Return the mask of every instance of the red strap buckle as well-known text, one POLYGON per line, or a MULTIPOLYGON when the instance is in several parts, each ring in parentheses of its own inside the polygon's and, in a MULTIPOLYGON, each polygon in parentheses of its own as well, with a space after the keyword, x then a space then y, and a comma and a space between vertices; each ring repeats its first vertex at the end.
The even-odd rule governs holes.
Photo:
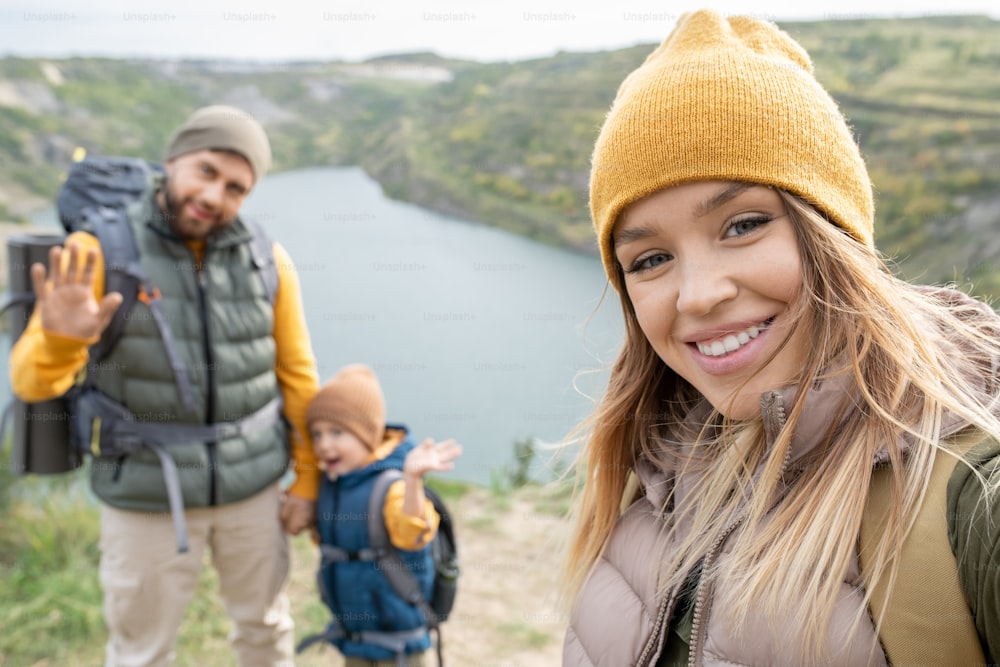
POLYGON ((151 294, 142 286, 140 286, 138 296, 139 300, 148 305, 153 301, 161 298, 160 290, 154 286, 151 294))

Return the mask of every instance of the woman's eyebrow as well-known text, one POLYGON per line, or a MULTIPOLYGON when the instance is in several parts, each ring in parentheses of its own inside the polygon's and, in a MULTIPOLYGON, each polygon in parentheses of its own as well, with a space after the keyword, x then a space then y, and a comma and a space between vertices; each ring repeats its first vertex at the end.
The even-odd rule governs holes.
MULTIPOLYGON (((743 182, 734 182, 724 189, 696 206, 694 213, 696 217, 703 217, 755 185, 743 182)), ((656 233, 652 228, 637 226, 613 233, 614 246, 621 246, 650 236, 656 233)))
POLYGON ((614 233, 613 238, 614 245, 617 247, 646 238, 655 234, 654 230, 648 227, 637 226, 622 230, 614 233))
POLYGON ((743 182, 734 182, 726 188, 700 204, 695 209, 694 215, 700 218, 710 213, 753 186, 752 184, 743 182))

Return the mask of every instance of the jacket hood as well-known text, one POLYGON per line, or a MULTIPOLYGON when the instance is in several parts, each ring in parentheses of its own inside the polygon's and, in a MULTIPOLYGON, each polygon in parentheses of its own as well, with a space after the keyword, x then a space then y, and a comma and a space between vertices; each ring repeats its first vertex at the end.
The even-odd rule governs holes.
POLYGON ((338 482, 343 485, 350 486, 362 483, 369 477, 388 469, 395 469, 402 470, 406 455, 416 446, 407 436, 408 432, 405 427, 387 426, 383 442, 372 452, 364 466, 340 476, 338 482))

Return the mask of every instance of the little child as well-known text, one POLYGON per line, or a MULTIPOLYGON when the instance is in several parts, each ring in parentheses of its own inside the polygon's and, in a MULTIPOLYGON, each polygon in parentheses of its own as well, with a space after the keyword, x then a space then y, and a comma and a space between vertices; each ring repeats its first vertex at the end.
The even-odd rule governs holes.
MULTIPOLYGON (((434 576, 430 544, 436 534, 440 517, 424 494, 423 477, 427 472, 452 470, 462 447, 452 439, 437 443, 427 438, 417 447, 408 439, 406 427, 386 426, 384 396, 374 372, 365 365, 348 365, 322 386, 307 408, 307 422, 317 457, 325 473, 317 503, 317 529, 321 545, 332 545, 351 555, 368 548, 368 500, 376 479, 385 469, 400 469, 404 479, 393 483, 385 498, 382 517, 391 543, 400 550, 404 565, 414 573, 426 597, 430 595, 434 576)), ((420 609, 397 595, 383 572, 369 559, 353 558, 325 564, 319 575, 322 596, 335 617, 325 637, 345 655, 346 667, 395 667, 400 664, 422 667, 424 653, 432 644, 420 609)))

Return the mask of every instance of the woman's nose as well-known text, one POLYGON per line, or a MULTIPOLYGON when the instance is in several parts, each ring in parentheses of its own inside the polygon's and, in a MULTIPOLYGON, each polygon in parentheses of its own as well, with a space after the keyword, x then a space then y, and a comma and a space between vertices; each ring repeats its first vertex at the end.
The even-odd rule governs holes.
POLYGON ((698 258, 680 262, 680 282, 677 299, 677 311, 689 315, 704 315, 709 313, 717 306, 735 297, 737 293, 737 285, 725 262, 710 258, 698 258))

